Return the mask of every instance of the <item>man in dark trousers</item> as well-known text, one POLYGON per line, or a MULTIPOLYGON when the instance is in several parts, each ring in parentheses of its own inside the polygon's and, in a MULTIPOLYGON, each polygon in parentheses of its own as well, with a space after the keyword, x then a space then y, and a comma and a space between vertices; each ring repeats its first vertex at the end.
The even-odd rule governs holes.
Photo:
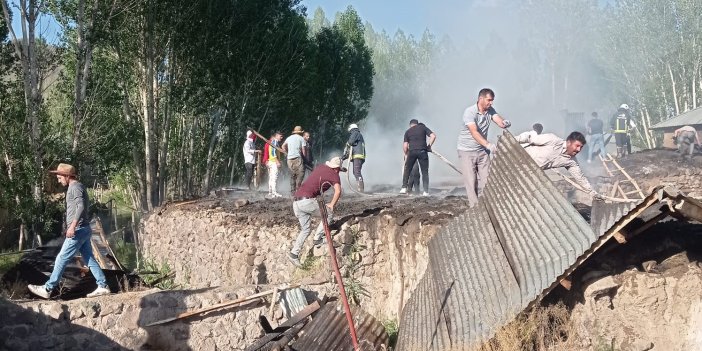
POLYGON ((353 164, 353 173, 357 183, 357 190, 360 192, 364 192, 364 181, 361 173, 362 167, 366 157, 364 138, 356 124, 349 124, 348 130, 350 134, 346 146, 347 151, 343 156, 344 161, 348 156, 353 164))
POLYGON ((435 133, 433 132, 423 124, 419 123, 415 118, 410 121, 410 128, 404 133, 403 151, 405 155, 405 160, 402 187, 400 191, 401 194, 406 194, 410 175, 413 165, 418 161, 420 165, 422 183, 423 187, 423 196, 429 196, 429 180, 428 173, 429 163, 428 154, 431 150, 431 147, 435 141, 436 137, 435 133), (427 136, 429 139, 427 142, 427 136))
POLYGON ((88 213, 89 203, 87 190, 77 179, 77 174, 75 169, 72 165, 60 163, 55 171, 49 172, 56 174, 58 182, 62 185, 68 187, 65 200, 66 212, 64 227, 66 237, 56 258, 53 270, 49 279, 44 285, 28 285, 29 292, 45 299, 49 298, 52 291, 58 287, 62 275, 66 267, 74 256, 79 252, 96 280, 98 288, 86 296, 91 297, 110 294, 110 290, 107 284, 105 275, 94 256, 91 244, 91 235, 90 218, 88 213))
POLYGON ((610 126, 613 132, 615 139, 617 151, 617 158, 622 158, 626 156, 627 151, 631 152, 630 139, 628 134, 631 123, 631 116, 629 110, 629 106, 626 104, 622 104, 618 109, 617 113, 613 116, 610 122, 610 126))
MULTIPOLYGON (((300 224, 301 230, 294 242, 291 250, 288 254, 289 260, 295 265, 299 267, 301 263, 299 259, 300 252, 306 239, 309 235, 311 230, 311 220, 313 213, 320 211, 316 198, 333 186, 334 192, 331 202, 327 203, 327 221, 330 222, 336 205, 340 199, 342 193, 339 172, 347 171, 341 165, 341 157, 335 157, 316 167, 297 190, 294 195, 293 210, 300 224)), ((320 221, 314 237, 314 246, 320 246, 324 244, 324 236, 323 225, 320 221)))

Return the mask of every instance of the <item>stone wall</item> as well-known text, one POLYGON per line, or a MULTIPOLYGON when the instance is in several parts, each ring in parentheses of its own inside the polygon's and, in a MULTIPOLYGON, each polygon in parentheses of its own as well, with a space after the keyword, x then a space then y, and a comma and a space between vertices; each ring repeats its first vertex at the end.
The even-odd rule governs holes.
MULTIPOLYGON (((238 307, 234 307, 202 316, 158 326, 146 327, 149 323, 174 316, 185 311, 208 306, 253 294, 255 290, 251 287, 235 289, 220 288, 185 291, 162 291, 154 290, 116 294, 108 296, 67 301, 9 302, 0 298, 0 349, 17 351, 50 349, 65 350, 135 350, 140 349, 189 350, 242 349, 263 334, 257 321, 259 314, 268 314, 268 305, 256 302, 238 307)), ((277 320, 283 319, 280 308, 275 308, 277 320)))
MULTIPOLYGON (((255 219, 243 220, 233 212, 221 209, 193 210, 172 209, 145 219, 141 242, 145 257, 158 263, 167 262, 176 273, 176 282, 190 288, 217 286, 235 286, 244 284, 291 283, 297 282, 321 284, 317 289, 332 291, 336 289, 327 260, 321 258, 318 267, 306 271, 294 267, 286 257, 291 244, 299 229, 294 216, 274 223, 257 223, 255 219)), ((411 209, 401 213, 397 209, 387 208, 369 214, 345 215, 333 232, 337 246, 337 253, 343 272, 347 272, 353 263, 353 280, 366 290, 360 297, 362 307, 381 321, 390 318, 398 318, 401 309, 426 269, 428 241, 442 224, 453 215, 442 210, 430 211, 420 208, 413 213, 411 209)), ((310 237, 302 253, 308 251, 312 241, 310 237)), ((313 256, 327 256, 325 252, 314 252, 313 256)))

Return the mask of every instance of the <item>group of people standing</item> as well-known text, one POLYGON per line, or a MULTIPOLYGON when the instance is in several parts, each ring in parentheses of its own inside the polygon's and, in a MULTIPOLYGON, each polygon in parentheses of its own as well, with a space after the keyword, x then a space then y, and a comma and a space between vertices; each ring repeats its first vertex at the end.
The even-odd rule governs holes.
MULTIPOLYGON (((245 169, 244 184, 249 190, 253 190, 252 182, 255 167, 258 161, 257 153, 263 153, 260 162, 266 166, 268 177, 268 191, 267 198, 277 198, 284 197, 278 191, 278 180, 282 165, 282 160, 286 163, 290 177, 290 192, 292 197, 301 186, 306 175, 312 171, 315 164, 312 150, 311 132, 304 131, 301 126, 295 126, 290 135, 284 141, 282 132, 278 131, 273 132, 270 137, 265 143, 263 150, 257 150, 255 144, 257 134, 250 130, 246 134, 246 139, 242 148, 243 152, 245 169)), ((362 173, 362 168, 366 157, 364 140, 357 124, 351 124, 348 129, 349 135, 344 155, 341 160, 348 158, 353 165, 353 172, 359 192, 364 192, 364 183, 362 173)))
POLYGON ((278 180, 283 160, 285 161, 290 173, 290 181, 291 193, 295 192, 300 186, 304 177, 306 169, 312 169, 314 161, 311 149, 311 134, 303 130, 301 126, 296 126, 289 137, 283 141, 283 133, 279 131, 273 132, 262 150, 257 150, 255 144, 256 134, 249 130, 246 134, 246 139, 243 146, 243 150, 245 170, 244 184, 248 189, 253 190, 252 182, 255 167, 258 160, 257 153, 263 153, 260 162, 266 166, 268 175, 268 198, 277 198, 282 196, 278 191, 278 180))

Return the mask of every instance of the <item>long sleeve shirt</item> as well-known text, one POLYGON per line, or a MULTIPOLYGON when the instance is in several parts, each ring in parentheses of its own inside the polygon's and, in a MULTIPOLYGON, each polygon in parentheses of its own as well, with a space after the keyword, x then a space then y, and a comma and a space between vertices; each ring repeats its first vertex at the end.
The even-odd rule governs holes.
POLYGON ((69 184, 66 194, 66 213, 65 224, 68 228, 75 219, 77 222, 76 228, 87 226, 89 226, 90 220, 88 212, 89 204, 88 194, 83 184, 77 181, 74 181, 69 184))
POLYGON ((565 168, 573 177, 577 184, 590 193, 594 192, 593 188, 583 173, 578 164, 576 159, 566 154, 566 141, 553 134, 546 134, 534 135, 525 133, 517 136, 518 143, 526 144, 525 149, 532 158, 542 170, 558 168, 565 168))
POLYGON ((243 146, 244 163, 248 163, 253 164, 255 163, 255 145, 253 140, 249 138, 247 138, 243 146))

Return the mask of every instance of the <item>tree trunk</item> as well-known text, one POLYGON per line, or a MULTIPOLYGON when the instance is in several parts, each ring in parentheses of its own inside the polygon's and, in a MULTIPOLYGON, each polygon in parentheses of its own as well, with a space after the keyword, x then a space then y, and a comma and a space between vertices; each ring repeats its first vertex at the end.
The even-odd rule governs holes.
POLYGON ((680 110, 679 106, 677 93, 675 81, 672 69, 669 63, 668 62, 667 67, 669 72, 671 83, 673 98, 675 107, 675 111, 676 115, 680 115, 680 110))
MULTIPOLYGON (((201 192, 202 196, 208 196, 210 188, 211 174, 213 166, 213 162, 212 161, 216 144, 220 121, 222 112, 218 110, 214 114, 214 118, 211 132, 207 158, 206 161, 206 168, 204 176, 204 180, 202 190, 201 192)), ((227 112, 225 109, 225 119, 227 112)))
MULTIPOLYGON (((39 113, 42 99, 40 75, 37 56, 35 35, 36 23, 39 13, 39 5, 36 0, 22 0, 19 5, 20 11, 20 22, 23 36, 20 41, 15 34, 10 17, 7 1, 2 0, 1 3, 5 20, 10 34, 10 38, 14 45, 15 53, 21 64, 25 99, 25 106, 26 124, 28 128, 29 144, 32 151, 33 168, 32 193, 35 207, 38 211, 43 208, 42 194, 43 190, 42 176, 43 172, 42 157, 44 153, 41 134, 41 122, 39 113)), ((36 238, 32 241, 41 243, 40 235, 41 227, 36 220, 32 225, 32 231, 36 238)))
POLYGON ((85 112, 83 107, 87 96, 87 88, 91 74, 93 47, 92 36, 97 9, 98 1, 94 0, 92 6, 90 13, 90 18, 86 24, 85 17, 85 0, 79 0, 78 4, 77 29, 76 70, 74 96, 73 119, 72 154, 75 155, 78 151, 78 146, 80 142, 81 129, 85 116, 85 112))
POLYGON ((145 177, 147 210, 151 212, 156 204, 158 195, 157 173, 158 153, 156 135, 155 110, 154 100, 155 68, 155 55, 154 48, 152 12, 149 7, 150 2, 147 2, 147 6, 145 22, 142 30, 143 46, 142 57, 140 61, 140 68, 141 78, 139 87, 142 107, 142 120, 144 131, 144 157, 146 164, 145 171, 145 177))

